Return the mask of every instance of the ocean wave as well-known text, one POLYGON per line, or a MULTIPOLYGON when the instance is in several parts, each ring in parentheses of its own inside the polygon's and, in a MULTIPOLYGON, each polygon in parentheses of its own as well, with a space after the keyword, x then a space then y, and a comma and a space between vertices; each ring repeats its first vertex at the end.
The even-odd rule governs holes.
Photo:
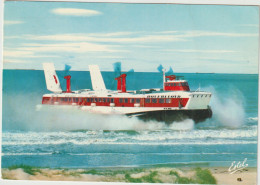
POLYGON ((98 131, 89 130, 77 132, 22 132, 18 133, 4 132, 2 134, 2 146, 11 145, 51 145, 72 144, 79 145, 102 144, 147 144, 164 144, 168 145, 170 143, 175 144, 197 144, 210 143, 214 144, 219 142, 223 144, 226 142, 233 144, 245 142, 254 143, 257 139, 257 126, 252 126, 241 129, 237 129, 201 130, 197 129, 191 130, 176 131, 174 130, 134 131, 134 133, 129 131, 110 131, 96 130, 98 131))
POLYGON ((111 142, 123 140, 149 141, 166 141, 180 139, 219 139, 223 138, 230 139, 257 138, 257 127, 253 127, 256 129, 236 130, 203 130, 181 131, 169 131, 165 130, 151 131, 139 131, 138 134, 128 134, 128 132, 117 132, 109 131, 111 132, 95 131, 88 131, 83 133, 81 132, 59 132, 39 133, 35 132, 25 133, 3 133, 2 137, 3 144, 10 142, 14 142, 18 143, 29 142, 39 143, 52 141, 51 142, 59 144, 59 143, 63 143, 63 140, 68 141, 66 142, 81 141, 97 142, 103 140, 111 142))
POLYGON ((246 119, 250 122, 253 122, 258 121, 258 117, 250 117, 246 119))
POLYGON ((22 153, 18 152, 20 153, 2 153, 2 156, 14 156, 29 155, 51 155, 54 153, 22 153))
MULTIPOLYGON (((205 152, 197 153, 158 153, 160 152, 154 153, 155 152, 149 153, 121 153, 117 152, 103 153, 54 153, 56 152, 50 153, 52 152, 46 153, 22 153, 19 152, 15 153, 2 153, 2 156, 30 156, 49 155, 54 155, 63 154, 75 156, 91 156, 106 155, 104 156, 111 155, 125 155, 129 156, 138 155, 155 155, 164 156, 187 155, 187 156, 192 155, 190 156, 199 155, 230 155, 241 154, 241 153, 220 152, 218 153, 203 153, 205 152)), ((242 154, 247 155, 255 155, 258 153, 242 153, 242 154)))
POLYGON ((49 141, 29 142, 19 142, 21 143, 13 142, 3 142, 2 146, 30 145, 58 145, 65 144, 84 145, 109 145, 107 144, 114 145, 222 145, 241 144, 257 144, 257 141, 251 141, 231 140, 216 140, 206 141, 196 140, 184 141, 156 142, 151 142, 145 141, 139 142, 127 141, 123 142, 113 141, 103 140, 95 141, 87 140, 83 141, 73 140, 60 140, 58 141, 49 141))
POLYGON ((151 135, 147 134, 142 134, 135 136, 133 136, 133 139, 140 140, 151 140, 149 141, 156 140, 163 140, 182 139, 208 139, 213 138, 211 139, 218 138, 226 138, 230 139, 234 138, 235 139, 244 138, 248 138, 257 137, 257 130, 219 130, 215 131, 211 130, 212 131, 204 130, 194 130, 190 132, 173 132, 175 133, 169 132, 159 132, 156 134, 151 135))

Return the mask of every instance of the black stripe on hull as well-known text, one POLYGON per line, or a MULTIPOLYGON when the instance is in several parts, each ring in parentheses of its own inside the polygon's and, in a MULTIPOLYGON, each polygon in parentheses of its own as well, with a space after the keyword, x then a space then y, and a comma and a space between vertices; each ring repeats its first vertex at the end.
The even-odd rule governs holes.
POLYGON ((207 119, 212 117, 212 111, 210 107, 208 109, 190 110, 165 110, 155 111, 143 112, 127 114, 127 116, 132 117, 134 116, 144 121, 149 121, 153 120, 161 122, 165 122, 165 123, 169 124, 175 121, 182 121, 186 119, 190 119, 194 120, 195 123, 197 123, 205 121, 207 119))

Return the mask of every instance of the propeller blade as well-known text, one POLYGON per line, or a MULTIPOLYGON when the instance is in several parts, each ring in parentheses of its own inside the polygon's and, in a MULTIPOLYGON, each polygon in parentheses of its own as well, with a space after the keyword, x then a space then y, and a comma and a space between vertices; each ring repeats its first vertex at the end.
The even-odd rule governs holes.
POLYGON ((128 75, 128 76, 134 73, 134 69, 130 69, 130 70, 125 73, 128 75))
POLYGON ((174 73, 172 67, 170 67, 170 68, 166 73, 166 75, 172 75, 174 73))
POLYGON ((116 76, 120 76, 121 74, 121 62, 116 62, 114 63, 113 64, 114 72, 116 76))
POLYGON ((133 73, 134 71, 134 69, 130 69, 127 73, 133 73))
POLYGON ((67 64, 65 64, 65 69, 64 70, 66 73, 70 71, 69 70, 71 69, 71 66, 67 64))
MULTIPOLYGON (((61 87, 64 87, 65 87, 66 90, 66 79, 65 81, 64 77, 70 74, 69 73, 69 72, 71 68, 71 66, 67 64, 65 64, 64 69, 61 73, 60 75, 61 75, 60 81, 61 87)), ((71 79, 71 83, 73 83, 73 79, 71 79)), ((63 88, 61 88, 63 89, 65 88, 63 88)))
POLYGON ((161 63, 157 68, 157 69, 159 72, 163 72, 163 67, 161 63))

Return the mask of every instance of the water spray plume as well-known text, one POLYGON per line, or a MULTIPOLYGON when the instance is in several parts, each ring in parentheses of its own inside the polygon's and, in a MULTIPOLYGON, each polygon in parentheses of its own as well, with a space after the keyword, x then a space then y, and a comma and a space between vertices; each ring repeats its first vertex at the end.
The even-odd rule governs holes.
POLYGON ((12 118, 12 120, 5 124, 4 130, 15 130, 38 131, 66 131, 82 129, 91 130, 158 130, 162 129, 183 130, 188 130, 192 129, 193 122, 192 120, 188 121, 187 120, 180 123, 175 122, 171 125, 167 125, 163 122, 152 121, 146 122, 142 121, 135 117, 130 118, 126 116, 120 115, 104 115, 92 113, 82 110, 76 106, 57 106, 59 107, 44 105, 39 104, 36 108, 36 102, 38 102, 39 98, 36 94, 28 94, 32 97, 31 102, 25 103, 24 95, 16 95, 15 100, 13 95, 4 97, 10 102, 12 111, 16 113, 17 117, 16 119, 12 118), (20 105, 23 104, 25 108, 21 109, 20 105), (183 126, 179 125, 183 122, 183 126))
POLYGON ((233 128, 238 128, 242 126, 244 124, 245 120, 245 112, 243 104, 243 99, 244 99, 241 92, 237 90, 233 89, 234 90, 230 92, 226 92, 226 95, 229 94, 229 96, 221 96, 221 94, 220 93, 216 91, 214 87, 208 87, 207 90, 208 91, 212 92, 211 107, 212 107, 213 115, 213 120, 217 121, 217 124, 228 127, 233 128))

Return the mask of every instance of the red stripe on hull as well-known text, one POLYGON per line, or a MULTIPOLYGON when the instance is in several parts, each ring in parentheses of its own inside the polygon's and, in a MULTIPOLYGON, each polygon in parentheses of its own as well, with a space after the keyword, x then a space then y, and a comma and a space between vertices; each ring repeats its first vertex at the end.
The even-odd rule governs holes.
POLYGON ((92 102, 96 104, 96 106, 110 106, 110 103, 114 103, 116 108, 117 107, 134 107, 134 104, 140 104, 140 107, 185 107, 189 99, 190 98, 106 98, 102 97, 98 98, 83 98, 85 97, 79 98, 70 98, 52 97, 54 98, 48 97, 43 97, 42 102, 42 104, 45 104, 54 105, 56 101, 59 105, 72 105, 72 103, 76 103, 76 105, 86 106, 90 106, 92 102))

